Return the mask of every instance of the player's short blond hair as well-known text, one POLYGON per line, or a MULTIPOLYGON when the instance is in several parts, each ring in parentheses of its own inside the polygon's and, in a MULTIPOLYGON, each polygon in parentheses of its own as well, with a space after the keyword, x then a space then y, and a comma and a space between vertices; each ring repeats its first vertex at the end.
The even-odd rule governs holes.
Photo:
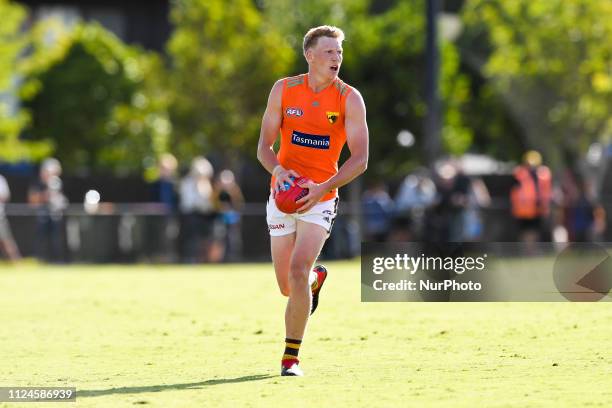
POLYGON ((345 37, 344 32, 339 28, 334 26, 324 25, 322 26, 314 27, 309 30, 304 37, 303 42, 303 48, 304 54, 310 48, 316 46, 317 40, 321 37, 325 37, 336 38, 339 42, 343 41, 345 37))

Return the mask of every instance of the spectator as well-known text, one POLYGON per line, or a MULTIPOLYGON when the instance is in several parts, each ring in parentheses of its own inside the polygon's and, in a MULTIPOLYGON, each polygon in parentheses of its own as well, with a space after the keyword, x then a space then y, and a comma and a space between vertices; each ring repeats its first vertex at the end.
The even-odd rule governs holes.
POLYGON ((182 180, 180 186, 180 210, 182 215, 183 247, 183 257, 186 262, 191 263, 213 261, 219 261, 222 257, 222 252, 214 238, 215 205, 214 200, 214 190, 211 181, 213 174, 213 167, 205 157, 197 157, 192 160, 190 172, 182 180))
POLYGON ((367 241, 376 242, 382 242, 386 241, 390 231, 394 210, 394 203, 387 191, 387 189, 383 182, 377 181, 368 189, 363 193, 362 206, 364 217, 364 233, 367 241))
POLYGON ((461 240, 465 242, 472 242, 479 241, 483 238, 484 232, 484 223, 482 218, 481 209, 489 206, 491 202, 491 198, 488 190, 482 179, 478 178, 469 178, 469 184, 468 199, 464 213, 463 228, 462 236, 461 240))
POLYGON ((14 261, 19 260, 21 256, 17 246, 13 238, 10 227, 5 215, 5 203, 9 201, 10 197, 10 190, 5 178, 0 174, 0 252, 5 254, 9 260, 14 261))
POLYGON ((453 242, 460 242, 464 240, 464 236, 465 228, 464 224, 466 217, 465 213, 469 202, 470 182, 469 178, 460 171, 457 164, 451 161, 445 161, 437 166, 435 181, 437 194, 433 206, 426 212, 426 223, 425 227, 427 234, 423 238, 428 241, 440 243, 453 242))
POLYGON ((434 202, 436 195, 436 186, 429 176, 424 171, 417 171, 405 177, 399 188, 395 198, 395 207, 396 211, 392 230, 393 240, 400 241, 405 241, 418 239, 423 229, 426 209, 434 202))
POLYGON ((601 234, 605 229, 605 211, 601 205, 596 201, 595 196, 588 181, 579 175, 570 173, 575 185, 574 194, 566 194, 564 206, 564 222, 570 242, 590 242, 598 239, 601 234))
POLYGON ((158 171, 159 175, 157 180, 152 185, 152 201, 164 204, 168 214, 172 214, 176 213, 178 202, 178 196, 176 186, 176 172, 178 165, 176 158, 172 154, 166 153, 159 158, 158 171))
POLYGON ((539 152, 531 150, 524 154, 524 163, 516 167, 514 172, 515 183, 510 192, 511 210, 519 228, 519 241, 530 243, 544 240, 548 235, 548 220, 552 198, 552 176, 549 168, 542 164, 542 158, 539 152))
POLYGON ((162 205, 164 214, 160 217, 149 217, 147 224, 148 237, 155 237, 147 240, 146 251, 148 254, 149 258, 161 262, 167 262, 174 261, 176 257, 176 251, 175 247, 179 233, 179 227, 177 219, 178 199, 176 173, 178 165, 177 159, 171 153, 165 153, 160 156, 158 164, 158 179, 151 185, 152 201, 162 205))
POLYGON ((30 188, 28 194, 28 199, 29 203, 37 208, 38 257, 43 260, 54 262, 65 262, 64 227, 63 213, 67 206, 68 202, 63 193, 62 181, 60 177, 62 172, 62 168, 60 162, 54 158, 48 158, 41 163, 39 178, 30 188))
POLYGON ((217 205, 219 209, 223 228, 223 238, 224 254, 223 259, 226 261, 236 261, 240 259, 242 250, 241 227, 241 220, 240 211, 244 203, 244 198, 241 190, 235 179, 234 173, 230 169, 226 169, 220 172, 215 184, 215 190, 217 201, 217 205))

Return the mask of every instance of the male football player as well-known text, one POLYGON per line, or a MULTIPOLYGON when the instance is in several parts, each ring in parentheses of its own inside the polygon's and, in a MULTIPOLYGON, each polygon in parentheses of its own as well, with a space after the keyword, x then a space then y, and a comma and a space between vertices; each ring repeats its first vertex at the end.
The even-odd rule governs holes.
POLYGON ((281 364, 281 376, 303 376, 299 365, 298 354, 309 316, 318 305, 319 292, 327 275, 323 266, 312 267, 331 231, 338 204, 338 188, 348 183, 366 170, 368 159, 368 133, 365 104, 359 92, 339 79, 338 75, 342 62, 344 33, 337 27, 321 26, 308 30, 303 41, 303 52, 308 65, 308 73, 276 81, 271 91, 263 118, 258 148, 258 160, 272 176, 270 197, 267 206, 267 221, 271 239, 271 253, 277 280, 281 293, 289 298, 285 313, 286 342, 281 364), (279 211, 274 202, 275 194, 283 189, 286 183, 293 185, 292 179, 303 176, 310 180, 299 184, 309 190, 308 194, 297 202, 302 205, 296 213, 288 215, 279 211), (350 156, 338 170, 339 155, 346 142, 350 151, 350 156), (280 149, 276 154, 272 146, 280 136, 280 149))

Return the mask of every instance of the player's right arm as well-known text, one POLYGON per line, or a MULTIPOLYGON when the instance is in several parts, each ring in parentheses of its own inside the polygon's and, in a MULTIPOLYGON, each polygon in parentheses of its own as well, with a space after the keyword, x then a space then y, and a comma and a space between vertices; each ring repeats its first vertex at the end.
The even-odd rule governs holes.
POLYGON ((300 177, 297 173, 290 169, 286 169, 281 166, 273 149, 274 144, 279 135, 282 122, 282 102, 283 80, 279 80, 274 85, 270 93, 266 109, 263 117, 257 151, 257 158, 266 170, 275 177, 275 186, 273 194, 280 190, 285 182, 294 185, 290 177, 300 177))

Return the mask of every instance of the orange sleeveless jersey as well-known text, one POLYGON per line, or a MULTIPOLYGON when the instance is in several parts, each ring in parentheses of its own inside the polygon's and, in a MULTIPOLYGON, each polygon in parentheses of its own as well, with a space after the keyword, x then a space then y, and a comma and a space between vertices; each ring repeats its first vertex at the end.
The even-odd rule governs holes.
MULTIPOLYGON (((280 148, 277 157, 281 165, 286 169, 291 169, 317 183, 324 182, 336 174, 338 170, 338 162, 341 151, 346 141, 345 122, 345 112, 346 98, 353 89, 338 78, 337 78, 326 88, 318 93, 313 92, 308 85, 308 74, 304 74, 284 79, 282 95, 282 117, 280 148)), ((337 188, 324 195, 320 201, 330 200, 337 196, 337 188)))

